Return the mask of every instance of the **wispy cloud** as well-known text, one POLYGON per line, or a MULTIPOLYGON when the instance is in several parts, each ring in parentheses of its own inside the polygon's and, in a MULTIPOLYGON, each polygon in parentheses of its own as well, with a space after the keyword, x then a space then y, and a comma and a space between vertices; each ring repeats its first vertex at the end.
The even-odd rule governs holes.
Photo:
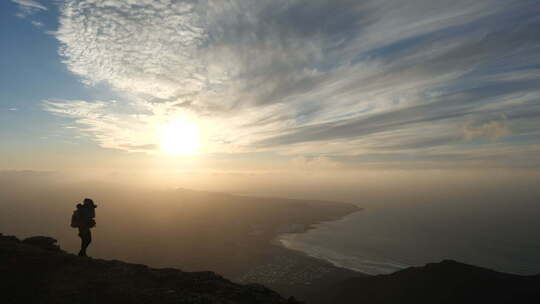
POLYGON ((30 0, 12 0, 12 2, 14 2, 18 4, 23 7, 25 7, 42 10, 47 10, 47 8, 43 5, 36 1, 30 0))
POLYGON ((464 137, 469 140, 481 137, 485 137, 492 140, 496 140, 510 135, 511 131, 507 125, 504 115, 500 120, 492 120, 479 124, 470 124, 464 127, 464 137))
POLYGON ((208 151, 216 152, 253 151, 266 150, 303 155, 322 153, 338 155, 371 154, 380 151, 417 150, 471 146, 481 137, 496 139, 519 136, 526 141, 536 141, 540 127, 532 122, 540 117, 540 72, 540 38, 534 29, 540 26, 537 16, 540 9, 535 1, 504 1, 494 0, 464 1, 320 0, 226 1, 157 1, 144 0, 68 1, 61 8, 60 26, 55 35, 62 45, 60 52, 68 68, 90 86, 104 82, 124 97, 122 102, 69 101, 49 102, 46 108, 51 112, 75 118, 84 131, 102 146, 132 151, 148 151, 157 146, 151 135, 154 126, 175 116, 189 116, 203 126, 208 151), (505 117, 503 122, 492 117, 505 117))
POLYGON ((30 22, 35 26, 39 28, 41 28, 45 25, 41 22, 37 21, 34 20, 30 22))
POLYGON ((27 16, 43 10, 49 10, 45 6, 36 1, 30 0, 10 0, 13 2, 19 5, 19 11, 16 15, 22 18, 23 18, 27 16))
POLYGON ((304 170, 321 170, 336 169, 343 168, 343 164, 328 157, 321 156, 315 157, 309 157, 299 156, 291 159, 290 164, 293 168, 304 170))

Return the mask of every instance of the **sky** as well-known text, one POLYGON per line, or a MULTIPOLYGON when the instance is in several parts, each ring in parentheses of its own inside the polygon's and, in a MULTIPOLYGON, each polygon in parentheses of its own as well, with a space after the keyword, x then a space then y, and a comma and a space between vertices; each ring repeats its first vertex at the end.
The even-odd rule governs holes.
POLYGON ((117 173, 137 170, 162 172, 263 172, 285 170, 332 172, 355 170, 437 170, 456 169, 539 170, 540 164, 540 30, 540 0, 461 0, 449 1, 427 0, 271 0, 187 1, 159 0, 1 0, 0 11, 0 170, 73 171, 117 173))

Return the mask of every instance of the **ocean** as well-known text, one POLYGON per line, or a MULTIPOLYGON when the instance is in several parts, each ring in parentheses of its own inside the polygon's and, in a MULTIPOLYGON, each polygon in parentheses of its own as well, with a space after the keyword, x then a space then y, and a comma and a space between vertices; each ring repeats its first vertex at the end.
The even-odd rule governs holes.
POLYGON ((378 208, 374 207, 357 212, 337 221, 318 224, 316 228, 304 233, 282 235, 278 240, 287 248, 304 252, 310 256, 326 260, 338 266, 370 274, 388 274, 410 266, 419 266, 448 259, 510 273, 528 275, 540 273, 540 209, 536 200, 529 200, 525 202, 509 202, 492 204, 469 202, 430 204, 409 204, 402 206, 396 205, 378 208))

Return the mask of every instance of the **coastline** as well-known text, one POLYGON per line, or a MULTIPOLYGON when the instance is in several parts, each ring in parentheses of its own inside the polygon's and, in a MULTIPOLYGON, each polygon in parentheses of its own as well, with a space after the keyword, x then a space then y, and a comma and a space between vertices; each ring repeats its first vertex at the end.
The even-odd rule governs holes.
POLYGON ((267 255, 262 261, 239 277, 233 280, 240 283, 256 283, 265 285, 277 291, 284 297, 293 296, 301 300, 309 297, 314 292, 331 286, 348 278, 369 276, 368 274, 337 265, 327 260, 312 256, 305 252, 289 248, 282 243, 281 239, 284 235, 295 234, 302 234, 316 228, 321 224, 342 219, 363 209, 351 204, 335 203, 338 210, 346 206, 349 210, 338 215, 329 216, 325 213, 325 218, 314 221, 305 221, 301 223, 289 223, 299 229, 287 232, 279 232, 279 226, 267 241, 267 255))
POLYGON ((307 257, 319 260, 334 265, 335 267, 347 269, 352 270, 356 272, 362 272, 356 269, 352 269, 341 265, 336 265, 333 261, 311 255, 304 251, 297 249, 292 248, 288 246, 284 243, 283 237, 290 236, 299 235, 304 234, 312 230, 317 229, 321 225, 325 223, 329 223, 337 221, 343 220, 347 217, 364 210, 364 208, 361 208, 353 204, 348 203, 336 202, 331 202, 329 203, 342 204, 346 204, 352 206, 356 208, 348 213, 334 218, 321 220, 316 222, 306 223, 301 223, 304 228, 296 231, 278 233, 268 242, 272 245, 275 246, 298 253, 305 255, 307 257))
POLYGON ((319 247, 315 244, 310 245, 302 241, 296 241, 295 238, 298 237, 302 238, 301 234, 293 233, 295 234, 286 234, 280 235, 276 241, 277 244, 289 250, 301 252, 310 257, 328 262, 335 266, 335 267, 348 269, 362 274, 371 275, 390 274, 394 272, 402 270, 416 265, 405 264, 395 261, 386 259, 385 260, 372 257, 370 258, 352 255, 348 255, 333 250, 324 246, 319 247))
POLYGON ((305 233, 318 228, 327 223, 333 223, 342 221, 358 212, 366 210, 360 207, 359 209, 336 219, 320 221, 311 225, 306 229, 302 231, 278 234, 272 242, 277 245, 289 250, 302 253, 311 258, 327 262, 338 268, 347 269, 361 274, 368 275, 390 274, 394 272, 402 270, 416 265, 406 264, 391 260, 383 260, 370 257, 363 257, 351 255, 346 255, 332 250, 327 247, 307 246, 307 243, 301 241, 299 242, 295 241, 295 237, 301 237, 305 233))
POLYGON ((314 223, 309 224, 306 228, 301 231, 290 232, 277 234, 270 242, 272 245, 301 254, 308 258, 315 259, 325 263, 329 263, 338 268, 350 270, 358 273, 364 275, 373 275, 367 272, 366 272, 361 269, 350 266, 344 265, 335 260, 322 257, 316 255, 303 250, 294 248, 292 246, 285 244, 289 241, 285 239, 304 234, 312 230, 319 228, 319 226, 324 224, 342 220, 356 213, 364 210, 364 208, 357 207, 358 209, 335 219, 325 220, 314 223))

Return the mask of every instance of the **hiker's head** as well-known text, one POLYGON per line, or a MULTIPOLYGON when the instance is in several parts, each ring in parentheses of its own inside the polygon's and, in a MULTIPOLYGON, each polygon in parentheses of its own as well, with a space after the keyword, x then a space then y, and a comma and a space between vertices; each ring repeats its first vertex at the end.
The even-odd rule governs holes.
POLYGON ((83 202, 85 206, 91 206, 95 208, 96 207, 98 206, 94 204, 93 200, 89 198, 85 198, 83 202))

